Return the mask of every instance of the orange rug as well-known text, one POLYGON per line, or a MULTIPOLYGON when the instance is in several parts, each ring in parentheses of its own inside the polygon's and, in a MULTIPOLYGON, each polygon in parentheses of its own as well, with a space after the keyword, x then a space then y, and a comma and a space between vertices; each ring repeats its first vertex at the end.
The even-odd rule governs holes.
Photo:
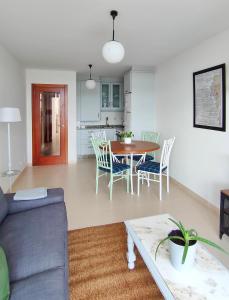
POLYGON ((71 231, 69 233, 69 273, 70 295, 71 300, 92 300, 141 299, 163 299, 163 298, 157 286, 139 254, 135 251, 137 255, 136 265, 135 269, 130 271, 127 266, 126 252, 127 250, 125 225, 122 223, 93 227, 71 231))

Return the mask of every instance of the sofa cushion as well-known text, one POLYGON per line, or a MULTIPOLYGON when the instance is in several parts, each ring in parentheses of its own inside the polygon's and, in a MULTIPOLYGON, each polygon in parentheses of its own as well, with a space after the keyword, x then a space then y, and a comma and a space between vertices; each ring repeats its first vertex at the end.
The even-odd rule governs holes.
POLYGON ((46 271, 29 277, 23 280, 17 281, 11 284, 11 293, 10 300, 59 300, 68 299, 65 296, 64 275, 64 271, 61 267, 53 270, 46 271))
POLYGON ((0 245, 2 245, 5 251, 7 258, 10 274, 10 281, 16 281, 32 275, 41 272, 54 268, 64 266, 66 241, 67 222, 64 202, 61 203, 49 205, 19 213, 8 215, 0 226, 0 245))
POLYGON ((5 198, 2 190, 0 187, 0 225, 6 216, 8 212, 8 204, 6 198, 5 198))

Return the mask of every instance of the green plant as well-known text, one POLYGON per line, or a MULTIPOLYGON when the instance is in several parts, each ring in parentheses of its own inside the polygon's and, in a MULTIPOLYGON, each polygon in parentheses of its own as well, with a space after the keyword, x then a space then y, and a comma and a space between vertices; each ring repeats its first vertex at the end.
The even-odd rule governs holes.
POLYGON ((187 230, 180 221, 178 222, 174 221, 173 219, 169 218, 169 220, 175 224, 178 228, 180 230, 174 230, 165 238, 160 241, 156 249, 155 254, 155 260, 160 246, 167 240, 172 240, 174 243, 176 240, 176 243, 184 246, 184 249, 182 259, 182 264, 184 264, 187 256, 188 250, 190 243, 199 241, 215 248, 227 254, 229 254, 229 253, 219 246, 213 242, 204 238, 199 236, 195 229, 191 229, 187 230), (180 234, 179 235, 175 234, 174 236, 174 231, 175 233, 179 232, 180 234))
POLYGON ((132 138, 134 135, 132 131, 124 131, 120 133, 120 137, 121 139, 128 138, 132 138))

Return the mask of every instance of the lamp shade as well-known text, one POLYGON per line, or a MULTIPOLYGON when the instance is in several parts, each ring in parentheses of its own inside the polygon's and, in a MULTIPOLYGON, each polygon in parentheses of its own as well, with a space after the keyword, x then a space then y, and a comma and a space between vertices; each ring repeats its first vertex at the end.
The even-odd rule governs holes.
POLYGON ((17 122, 21 121, 21 119, 20 110, 18 108, 10 107, 4 107, 0 108, 0 122, 6 122, 8 123, 13 122, 17 122))
POLYGON ((96 83, 95 80, 91 79, 89 79, 85 82, 85 86, 89 89, 94 89, 96 87, 96 83))
POLYGON ((110 63, 118 63, 123 59, 125 54, 125 50, 123 46, 120 42, 113 40, 104 44, 102 51, 103 56, 106 61, 110 63))

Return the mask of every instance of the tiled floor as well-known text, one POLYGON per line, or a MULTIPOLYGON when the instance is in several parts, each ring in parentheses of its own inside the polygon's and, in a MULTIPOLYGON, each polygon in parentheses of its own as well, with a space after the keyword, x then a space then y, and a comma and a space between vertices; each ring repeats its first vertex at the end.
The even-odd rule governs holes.
MULTIPOLYGON (((95 195, 95 161, 92 159, 84 159, 79 161, 76 165, 61 165, 51 166, 29 167, 22 173, 13 187, 13 190, 42 186, 51 187, 63 187, 65 191, 65 198, 67 209, 69 225, 69 229, 74 229, 84 227, 119 222, 128 219, 158 214, 168 212, 177 219, 181 220, 186 226, 196 229, 199 234, 216 242, 222 245, 225 249, 229 250, 229 239, 225 234, 221 242, 218 237, 219 217, 217 213, 204 205, 194 197, 181 188, 172 181, 169 195, 163 188, 163 200, 159 202, 158 193, 158 183, 151 183, 150 189, 144 183, 140 196, 127 194, 125 182, 120 181, 114 184, 113 193, 113 200, 109 201, 108 177, 101 177, 99 187, 99 194, 95 195)), ((229 268, 229 257, 213 250, 213 251, 229 268)), ((134 180, 134 188, 136 193, 136 183, 134 180)))

